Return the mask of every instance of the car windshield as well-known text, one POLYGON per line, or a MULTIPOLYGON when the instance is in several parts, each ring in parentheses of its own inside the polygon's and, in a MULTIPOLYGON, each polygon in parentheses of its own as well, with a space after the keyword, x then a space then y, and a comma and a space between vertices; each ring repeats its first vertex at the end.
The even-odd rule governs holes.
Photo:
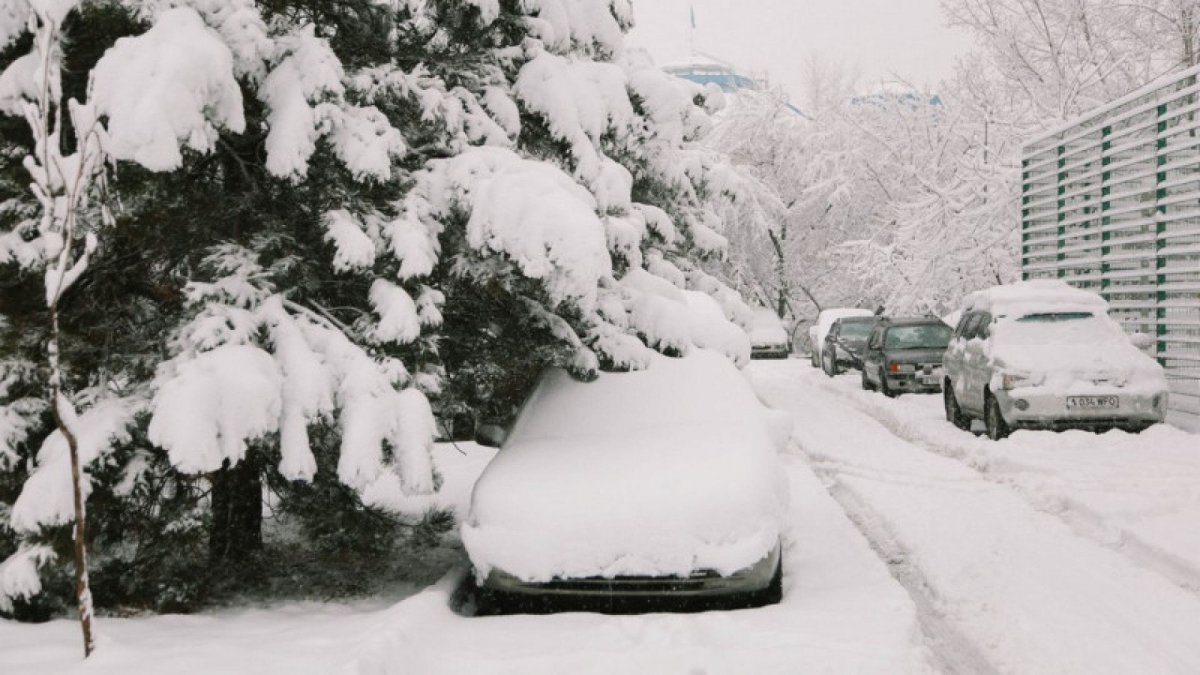
POLYGON ((948 346, 952 331, 948 325, 931 323, 926 324, 895 326, 889 328, 886 335, 885 343, 886 349, 944 349, 948 346))
POLYGON ((1047 312, 1027 314, 1011 321, 1003 321, 997 325, 994 334, 1005 343, 1035 346, 1049 344, 1081 344, 1124 341, 1125 337, 1119 326, 1106 315, 1098 315, 1088 312, 1047 312))
POLYGON ((855 322, 842 322, 840 329, 840 337, 847 338, 864 339, 869 335, 875 324, 869 321, 857 321, 855 322))

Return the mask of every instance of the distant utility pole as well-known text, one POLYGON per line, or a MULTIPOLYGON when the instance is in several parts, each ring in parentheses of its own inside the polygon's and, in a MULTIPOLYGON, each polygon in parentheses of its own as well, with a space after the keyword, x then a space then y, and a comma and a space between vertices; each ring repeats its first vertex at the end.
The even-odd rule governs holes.
POLYGON ((694 9, 694 5, 689 5, 690 17, 689 44, 689 52, 691 56, 695 56, 696 52, 695 45, 695 40, 696 18, 694 9))

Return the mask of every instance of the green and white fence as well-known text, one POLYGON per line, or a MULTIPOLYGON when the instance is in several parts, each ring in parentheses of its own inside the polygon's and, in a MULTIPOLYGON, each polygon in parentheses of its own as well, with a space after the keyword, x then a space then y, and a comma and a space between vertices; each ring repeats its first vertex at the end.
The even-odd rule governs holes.
POLYGON ((1166 369, 1171 385, 1171 420, 1181 426, 1200 432, 1200 68, 1191 68, 1119 99, 1030 142, 1024 149, 1022 161, 1022 272, 1025 279, 1054 278, 1101 293, 1111 304, 1112 314, 1129 332, 1139 331, 1156 336, 1154 354, 1166 369))

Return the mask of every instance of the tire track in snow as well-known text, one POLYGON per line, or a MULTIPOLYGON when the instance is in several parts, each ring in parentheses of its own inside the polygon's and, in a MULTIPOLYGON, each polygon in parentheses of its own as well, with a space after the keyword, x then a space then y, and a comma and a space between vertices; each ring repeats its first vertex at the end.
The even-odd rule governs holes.
POLYGON ((801 444, 793 439, 792 446, 810 465, 823 482, 827 491, 842 509, 895 579, 906 591, 916 607, 918 623, 926 646, 933 657, 933 666, 943 673, 971 673, 981 675, 999 672, 988 660, 980 649, 938 610, 936 595, 920 570, 910 562, 907 552, 870 508, 842 485, 838 478, 840 470, 809 454, 801 444))
POLYGON ((1064 495, 1054 494, 1054 505, 1038 499, 1017 481, 993 473, 973 459, 971 448, 936 439, 904 420, 886 406, 887 400, 878 401, 879 405, 864 400, 853 391, 847 391, 828 378, 812 377, 819 389, 834 394, 857 410, 869 416, 899 438, 933 454, 957 461, 974 471, 984 480, 1011 490, 1034 509, 1058 519, 1076 534, 1126 557, 1135 563, 1160 575, 1182 589, 1200 597, 1200 567, 1162 550, 1143 540, 1136 533, 1108 522, 1103 515, 1077 500, 1064 495))

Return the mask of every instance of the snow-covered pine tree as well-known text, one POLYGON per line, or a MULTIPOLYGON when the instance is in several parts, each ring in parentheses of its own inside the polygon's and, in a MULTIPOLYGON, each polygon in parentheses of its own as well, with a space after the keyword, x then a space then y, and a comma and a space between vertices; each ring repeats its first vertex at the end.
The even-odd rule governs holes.
MULTIPOLYGON (((543 0, 521 3, 443 1, 423 3, 112 0, 85 3, 67 18, 89 26, 89 41, 69 42, 64 58, 78 60, 71 70, 122 90, 104 105, 111 152, 121 168, 110 182, 119 206, 67 311, 65 362, 87 425, 97 422, 95 459, 87 464, 101 565, 116 580, 150 568, 171 592, 148 603, 161 607, 196 599, 183 564, 164 549, 196 550, 198 535, 209 532, 210 555, 232 561, 255 554, 262 479, 278 494, 281 507, 313 512, 395 506, 399 495, 433 488, 428 449, 435 433, 431 397, 445 418, 460 410, 476 416, 508 414, 540 367, 559 362, 587 375, 599 367, 640 368, 652 348, 674 354, 705 345, 744 361, 749 344, 738 327, 750 314, 738 295, 703 269, 726 247, 715 207, 738 183, 716 156, 697 147, 720 96, 669 77, 622 43, 631 15, 624 0, 543 0), (147 60, 146 49, 203 43, 230 99, 209 103, 225 120, 192 119, 196 127, 164 144, 148 144, 137 130, 179 131, 124 116, 166 94, 127 81, 147 60), (164 41, 162 31, 185 25, 199 32, 191 41, 164 41), (71 48, 91 43, 90 60, 71 48)), ((29 475, 9 518, 27 544, 48 543, 69 516, 51 496, 61 477, 44 455, 45 422, 7 449, 29 475)), ((36 238, 7 236, 15 269, 38 268, 39 257, 17 258, 36 238)), ((23 424, 38 420, 9 394, 3 413, 23 424)), ((187 99, 196 83, 176 77, 168 94, 187 99)), ((115 580, 103 588, 131 600, 139 595, 115 580)), ((0 589, 25 598, 38 588, 32 583, 0 589)))

